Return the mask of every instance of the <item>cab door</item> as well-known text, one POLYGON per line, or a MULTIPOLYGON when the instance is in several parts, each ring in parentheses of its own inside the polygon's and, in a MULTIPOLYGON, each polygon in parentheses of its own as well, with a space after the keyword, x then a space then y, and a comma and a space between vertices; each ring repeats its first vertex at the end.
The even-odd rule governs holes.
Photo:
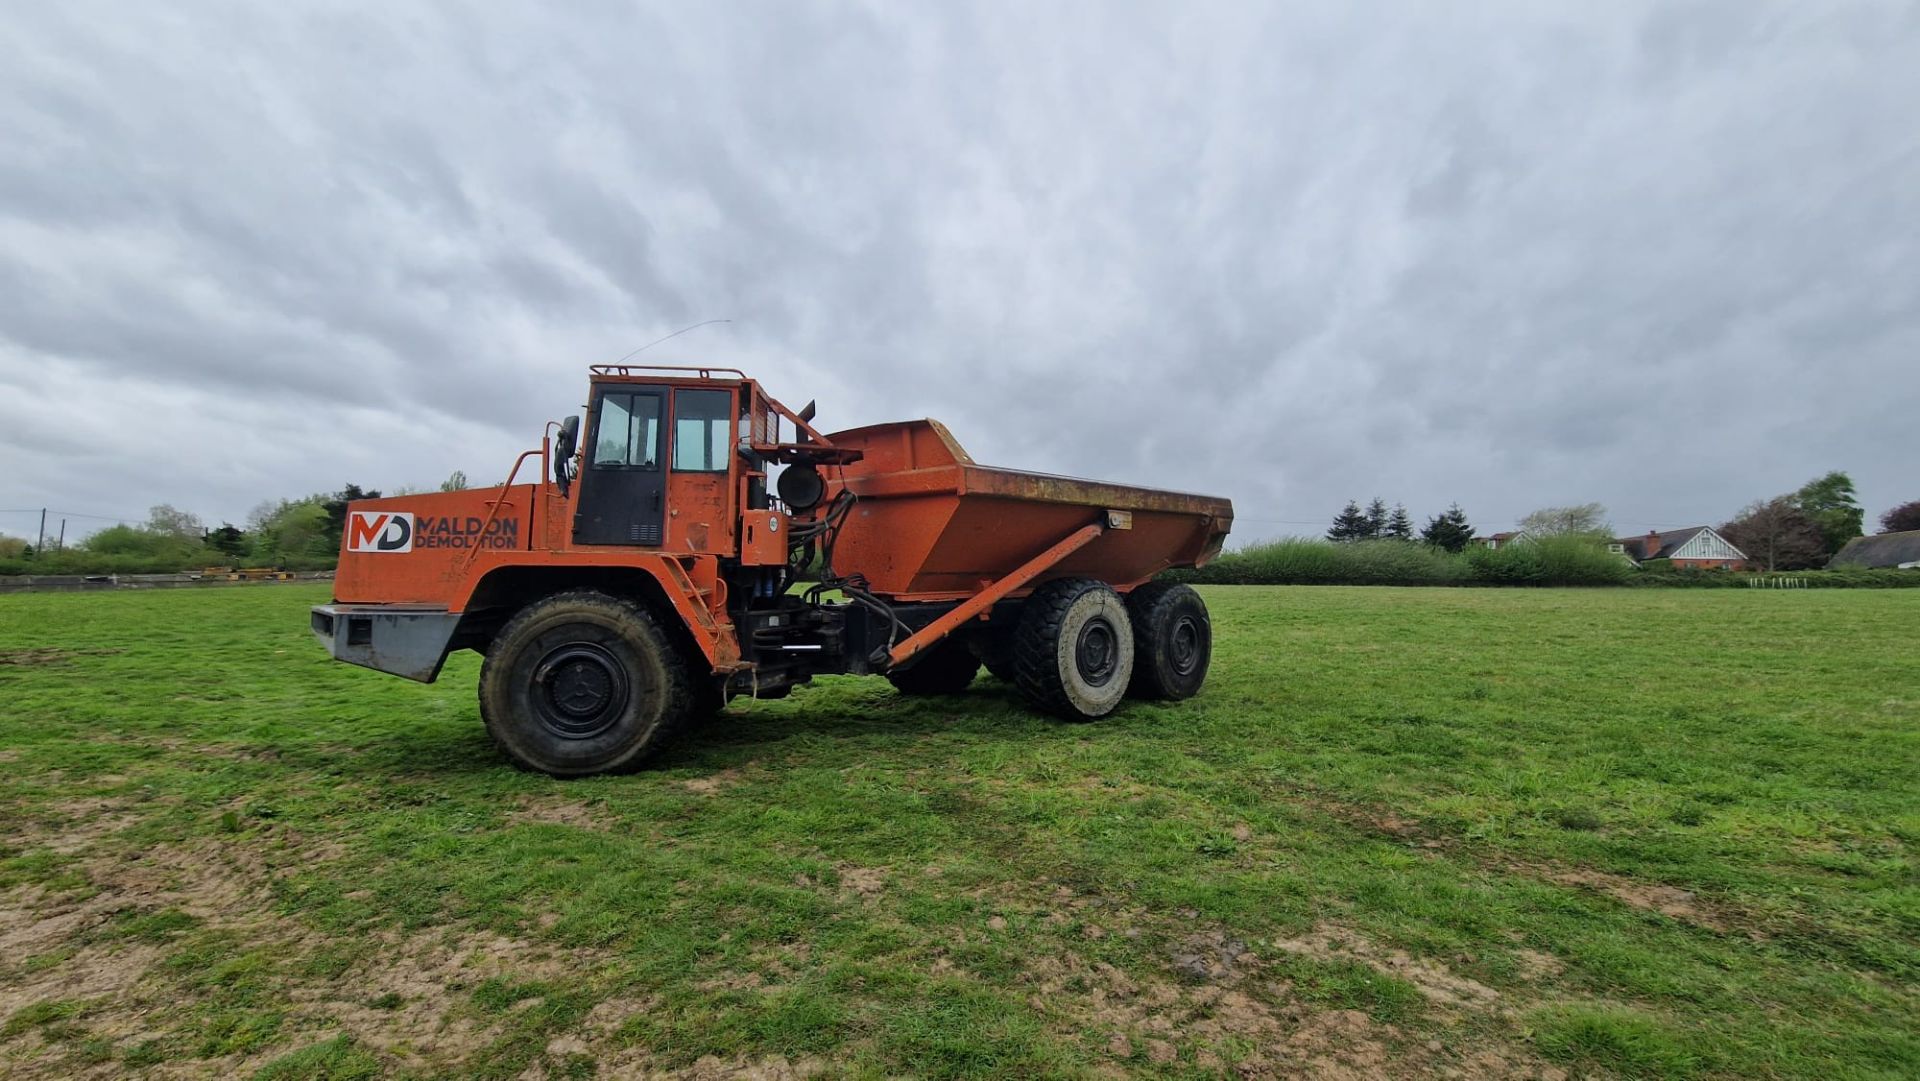
POLYGON ((666 412, 666 388, 609 385, 596 387, 586 445, 586 467, 581 481, 574 522, 575 544, 658 546, 662 543, 665 489, 662 449, 666 412))

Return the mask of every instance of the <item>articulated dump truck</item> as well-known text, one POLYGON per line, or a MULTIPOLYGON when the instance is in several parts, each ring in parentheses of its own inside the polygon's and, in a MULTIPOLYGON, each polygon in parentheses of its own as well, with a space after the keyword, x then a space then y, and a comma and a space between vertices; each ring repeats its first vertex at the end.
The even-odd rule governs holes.
POLYGON ((1200 566, 1219 552, 1233 520, 1228 500, 981 466, 934 420, 905 421, 825 434, 813 427, 814 405, 792 412, 737 369, 593 366, 587 417, 554 422, 499 487, 358 501, 349 506, 333 603, 313 608, 310 625, 335 659, 428 683, 455 649, 483 653, 478 700, 486 729, 519 766, 565 778, 636 767, 680 723, 717 714, 731 697, 781 698, 817 674, 879 674, 908 695, 958 695, 986 668, 1042 710, 1070 721, 1103 718, 1128 697, 1181 700, 1200 690, 1211 658, 1211 625, 1202 599, 1185 585, 1152 581, 1162 569, 1200 566), (538 480, 516 484, 520 471, 537 458, 538 480))

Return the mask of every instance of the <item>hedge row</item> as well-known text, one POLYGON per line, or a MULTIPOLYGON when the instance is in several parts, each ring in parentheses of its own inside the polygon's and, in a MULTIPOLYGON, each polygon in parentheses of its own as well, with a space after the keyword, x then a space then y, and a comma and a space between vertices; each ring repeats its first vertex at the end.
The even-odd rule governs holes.
POLYGON ((1200 570, 1168 571, 1168 577, 1198 583, 1231 584, 1372 584, 1445 585, 1466 584, 1470 572, 1464 559, 1425 545, 1398 541, 1363 541, 1348 543, 1302 540, 1282 540, 1225 553, 1200 570))
POLYGON ((1920 587, 1920 571, 1814 571, 1777 575, 1758 575, 1723 571, 1643 570, 1588 540, 1576 538, 1549 538, 1495 550, 1476 546, 1459 555, 1412 542, 1388 540, 1341 543, 1309 539, 1280 540, 1225 553, 1200 570, 1169 571, 1164 577, 1202 584, 1570 586, 1655 586, 1749 588, 1749 580, 1779 578, 1802 580, 1808 588, 1865 588, 1920 587))
POLYGON ((1625 584, 1634 572, 1633 564, 1590 540, 1570 537, 1548 537, 1538 541, 1492 549, 1472 546, 1464 553, 1474 584, 1524 586, 1608 586, 1625 584))
POLYGON ((1294 539, 1266 543, 1224 554, 1203 569, 1171 572, 1169 576, 1196 583, 1241 584, 1586 586, 1622 584, 1633 570, 1625 561, 1583 541, 1554 539, 1499 549, 1475 548, 1456 554, 1422 544, 1391 540, 1338 543, 1318 540, 1294 539))

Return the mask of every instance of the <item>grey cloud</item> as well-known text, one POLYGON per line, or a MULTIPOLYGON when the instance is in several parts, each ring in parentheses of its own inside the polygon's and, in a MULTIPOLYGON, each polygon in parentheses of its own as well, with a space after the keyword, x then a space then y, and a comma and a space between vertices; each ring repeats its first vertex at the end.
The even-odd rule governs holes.
POLYGON ((0 84, 0 410, 0 505, 136 511, 162 499, 236 521, 259 499, 337 486, 427 484, 455 468, 488 478, 582 397, 584 369, 700 319, 731 318, 653 350, 647 359, 741 365, 834 425, 935 414, 982 459, 1235 496, 1245 537, 1291 533, 1375 492, 1429 515, 1457 499, 1488 528, 1543 504, 1603 500, 1624 525, 1707 522, 1834 466, 1851 468, 1871 509, 1913 497, 1914 458, 1890 437, 1915 415, 1920 141, 1906 103, 1920 99, 1920 22, 1899 5, 1301 5, 963 7, 490 5, 478 10, 233 4, 177 11, 47 4, 14 14, 0 84), (181 443, 216 424, 220 449, 181 443))

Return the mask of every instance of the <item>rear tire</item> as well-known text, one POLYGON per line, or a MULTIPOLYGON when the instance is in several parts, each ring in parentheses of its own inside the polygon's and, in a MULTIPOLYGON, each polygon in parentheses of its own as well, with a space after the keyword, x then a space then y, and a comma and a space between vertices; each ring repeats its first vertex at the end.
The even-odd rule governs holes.
POLYGON ((1130 680, 1134 661, 1133 633, 1123 600, 1111 587, 1094 579, 1070 578, 1045 583, 1028 598, 1014 642, 1015 681, 1020 690, 1040 708, 1070 721, 1092 720, 1106 715, 1121 703, 1130 680))
POLYGON ((1016 667, 1014 662, 1013 641, 1018 624, 1016 619, 1011 627, 1004 627, 996 623, 976 632, 971 645, 972 651, 991 676, 1010 685, 1016 681, 1016 667))
POLYGON ((1126 600, 1137 651, 1128 695, 1141 699, 1182 700, 1194 696, 1205 681, 1211 658, 1211 623, 1204 601, 1190 586, 1172 582, 1152 582, 1135 589, 1126 600))
POLYGON ((954 695, 965 691, 975 678, 981 663, 962 642, 948 638, 935 644, 921 654, 910 667, 886 674, 889 681, 901 694, 916 696, 954 695))
POLYGON ((593 590, 555 594, 527 605, 500 630, 483 663, 479 687, 480 711, 490 736, 517 766, 561 779, 635 768, 690 713, 694 697, 685 660, 645 608, 593 590))

